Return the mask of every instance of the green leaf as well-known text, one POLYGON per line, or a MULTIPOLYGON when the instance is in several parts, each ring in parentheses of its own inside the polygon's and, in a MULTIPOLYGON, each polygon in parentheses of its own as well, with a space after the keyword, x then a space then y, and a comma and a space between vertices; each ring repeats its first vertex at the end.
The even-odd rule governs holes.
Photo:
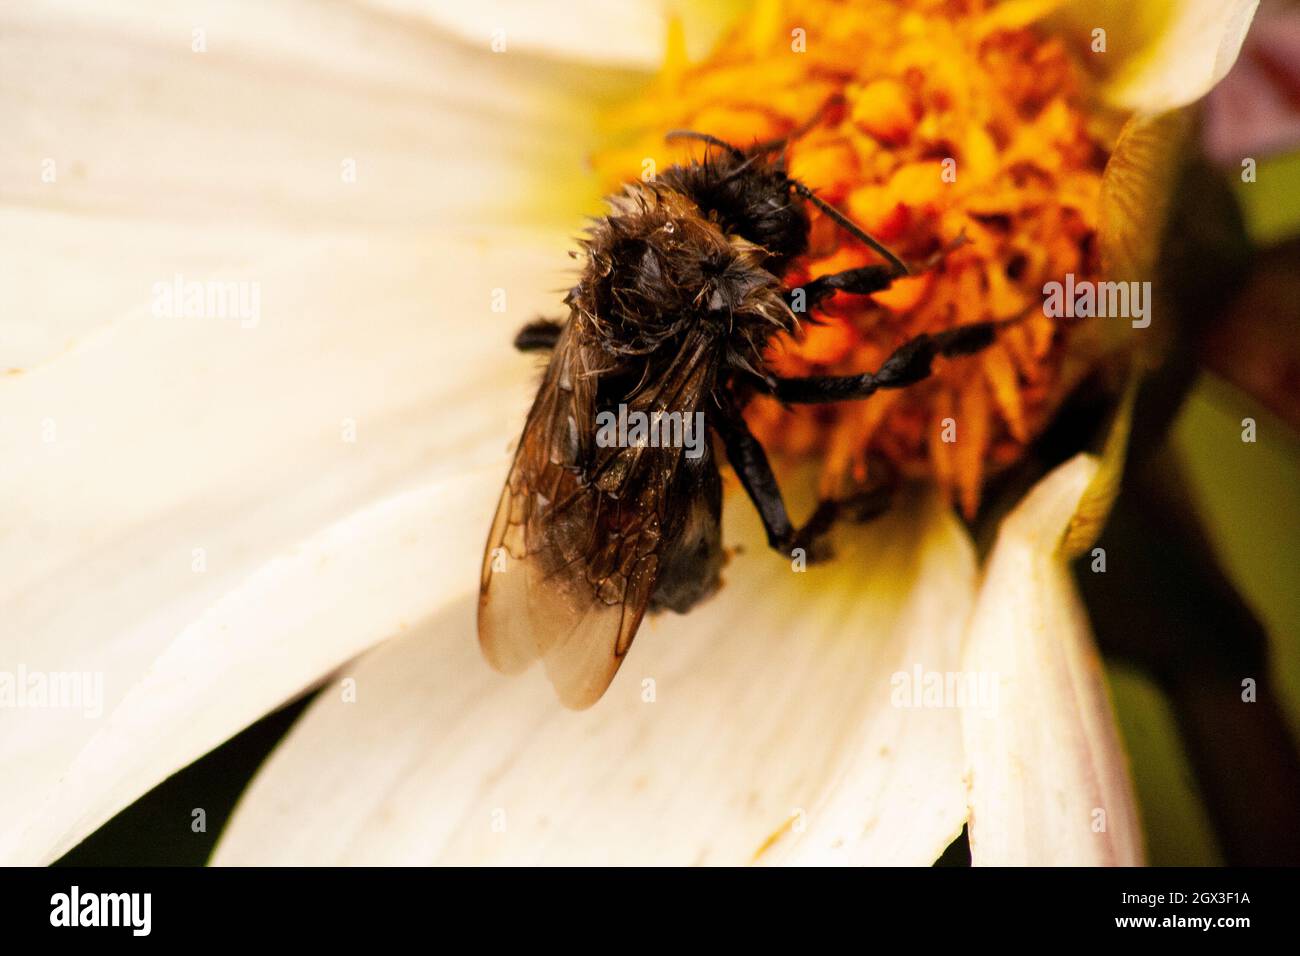
POLYGON ((1152 866, 1214 866, 1223 864, 1211 826, 1196 789, 1168 701, 1156 685, 1134 669, 1112 663, 1106 667, 1112 700, 1126 745, 1147 843, 1147 863, 1152 866))
POLYGON ((1289 154, 1258 160, 1254 182, 1243 182, 1240 175, 1234 175, 1234 190, 1245 215, 1250 236, 1259 245, 1271 245, 1300 234, 1300 150, 1289 154))

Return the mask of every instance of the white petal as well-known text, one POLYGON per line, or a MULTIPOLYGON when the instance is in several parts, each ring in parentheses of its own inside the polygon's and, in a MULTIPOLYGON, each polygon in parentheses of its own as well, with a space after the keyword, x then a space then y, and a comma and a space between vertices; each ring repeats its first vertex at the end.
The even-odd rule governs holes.
POLYGON ((732 17, 738 4, 717 2, 673 4, 652 0, 567 0, 563 3, 539 3, 534 0, 476 0, 471 4, 461 0, 366 0, 378 8, 427 19, 462 38, 466 43, 483 48, 545 53, 558 58, 652 70, 664 63, 669 11, 685 19, 691 52, 698 55, 707 49, 720 27, 732 17))
MULTIPOLYGON (((0 670, 103 673, 105 713, 110 713, 179 634, 263 566, 338 519, 393 494, 500 458, 519 426, 534 362, 508 353, 508 332, 484 307, 489 290, 475 285, 494 272, 544 290, 555 253, 503 245, 489 253, 360 241, 312 243, 290 262, 265 266, 266 312, 255 330, 217 319, 125 318, 86 346, 40 369, 0 383, 0 493, 8 530, 0 539, 0 602, 7 625, 0 646, 0 670)), ((0 729, 0 766, 24 766, 21 785, 0 789, 0 818, 17 822, 46 803, 50 789, 99 728, 76 710, 10 711, 0 729)), ((258 707, 272 706, 302 687, 302 675, 285 668, 278 691, 258 696, 258 707)), ((244 706, 217 708, 229 736, 257 715, 244 706)), ((166 775, 156 767, 130 781, 137 796, 166 775)), ((89 787, 79 797, 107 813, 116 806, 89 787)), ((191 760, 215 741, 206 731, 188 742, 191 760)), ((431 582, 425 595, 429 613, 443 597, 431 582)), ((182 734, 196 718, 169 714, 182 734)), ((267 604, 267 627, 275 627, 281 608, 267 604)), ((228 691, 237 700, 245 685, 235 681, 228 691)), ((367 643, 384 635, 367 632, 356 639, 367 643)), ((134 740, 141 750, 155 745, 148 737, 134 740)), ((466 546, 481 548, 481 530, 466 546)))
MULTIPOLYGON (((569 267, 557 234, 487 226, 509 213, 517 227, 540 215, 535 199, 568 204, 558 171, 578 169, 592 119, 574 72, 496 59, 372 11, 288 0, 282 4, 45 4, 0 10, 0 111, 6 118, 6 149, 0 152, 5 249, 0 268, 0 368, 26 370, 0 377, 0 672, 101 675, 103 720, 87 719, 81 709, 19 708, 0 721, 0 764, 13 784, 0 789, 0 844, 18 859, 41 860, 346 657, 392 632, 390 612, 377 609, 367 627, 318 638, 299 624, 326 615, 355 625, 366 593, 333 586, 303 607, 301 567, 278 559, 335 539, 317 536, 377 503, 498 459, 518 428, 535 362, 509 354, 512 329, 541 310, 553 314, 569 267), (242 318, 156 317, 150 307, 178 276, 184 281, 241 281, 260 307, 242 318), (269 588, 260 618, 214 647, 211 621, 235 614, 256 588, 269 588), (226 683, 224 703, 215 707, 202 669, 257 667, 269 647, 282 665, 226 683), (195 694, 146 693, 141 688, 174 681, 192 685, 195 694), (201 27, 207 52, 191 49, 201 27), (356 183, 341 175, 354 157, 356 183)), ((367 573, 393 580, 393 598, 411 621, 431 613, 449 593, 433 582, 417 592, 407 575, 410 541, 377 554, 367 573)))
MULTIPOLYGON (((339 522, 254 572, 181 631, 116 706, 26 820, 9 824, 0 843, 0 858, 9 864, 45 864, 60 856, 153 782, 158 782, 291 697, 372 644, 404 630, 442 604, 474 591, 478 580, 463 556, 482 536, 482 515, 490 513, 504 468, 494 467, 396 496, 339 522)), ((24 756, 25 769, 44 757, 40 752, 24 756)))
POLYGON ((1119 107, 1144 113, 1156 113, 1184 106, 1199 99, 1224 77, 1235 62, 1258 5, 1258 0, 1143 0, 1071 0, 1060 13, 1059 20, 1080 39, 1081 56, 1106 76, 1104 91, 1108 100, 1119 107), (1106 51, 1095 49, 1094 29, 1106 32, 1106 51))
MULTIPOLYGON (((377 649, 344 672, 356 681, 356 703, 331 690, 319 697, 253 781, 217 849, 217 863, 735 863, 774 860, 929 864, 964 823, 959 718, 954 710, 893 706, 892 677, 915 666, 953 670, 975 572, 971 546, 950 514, 929 504, 919 525, 914 509, 883 518, 829 568, 794 574, 787 563, 752 545, 729 564, 723 593, 687 615, 649 621, 605 698, 589 711, 574 713, 559 707, 540 670, 509 679, 490 672, 475 647, 470 599, 415 633, 377 649)), ((726 517, 748 543, 761 541, 746 502, 732 500, 726 517)))
POLYGON ((354 238, 345 269, 363 283, 368 265, 364 237, 401 235, 422 242, 455 236, 460 242, 482 242, 486 226, 551 222, 570 232, 596 196, 586 162, 595 127, 591 71, 470 49, 429 28, 413 29, 409 20, 339 4, 284 2, 3 5, 0 9, 0 115, 5 119, 5 148, 0 151, 0 227, 7 242, 0 263, 0 372, 45 362, 109 321, 150 307, 153 283, 181 274, 191 279, 261 278, 272 295, 265 259, 305 259, 324 237, 354 238), (203 30, 204 52, 193 52, 193 30, 203 30))
POLYGON ((1004 522, 988 564, 972 618, 964 658, 964 669, 983 676, 999 688, 991 707, 964 710, 963 726, 967 753, 971 852, 975 865, 1136 865, 1142 862, 1141 837, 1132 786, 1089 623, 1061 549, 1067 531, 1101 466, 1097 458, 1082 454, 1047 475, 1004 522))

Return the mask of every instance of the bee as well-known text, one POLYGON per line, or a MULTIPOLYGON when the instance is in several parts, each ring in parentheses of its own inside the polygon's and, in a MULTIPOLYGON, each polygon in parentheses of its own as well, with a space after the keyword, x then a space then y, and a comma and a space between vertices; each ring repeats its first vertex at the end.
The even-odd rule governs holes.
MULTIPOLYGON (((600 699, 627 654, 646 611, 685 612, 718 590, 723 562, 720 520, 722 492, 714 441, 657 440, 656 424, 700 421, 724 454, 760 515, 770 547, 785 555, 812 551, 850 501, 823 500, 800 528, 793 525, 767 456, 741 415, 746 401, 759 392, 789 404, 859 401, 882 389, 904 388, 929 376, 935 357, 973 353, 994 342, 998 322, 974 323, 904 341, 878 369, 854 375, 783 377, 773 374, 763 359, 770 339, 797 330, 800 311, 817 310, 831 295, 877 293, 910 271, 902 260, 785 170, 783 140, 741 148, 704 133, 676 130, 669 138, 702 141, 704 158, 672 166, 650 182, 630 182, 580 241, 581 278, 566 296, 567 320, 534 320, 515 337, 516 348, 551 352, 523 430, 489 534, 481 574, 478 632, 484 657, 499 671, 514 674, 540 657, 562 703, 580 710, 600 699), (781 281, 808 247, 812 206, 884 260, 811 280, 796 290, 781 281), (648 429, 622 428, 633 420, 652 423, 648 429), (617 412, 618 434, 607 426, 617 412)), ((888 497, 872 492, 878 503, 857 501, 858 517, 881 510, 888 497)), ((959 237, 920 266, 928 269, 963 239, 959 237)), ((685 424, 668 439, 687 436, 685 424)))

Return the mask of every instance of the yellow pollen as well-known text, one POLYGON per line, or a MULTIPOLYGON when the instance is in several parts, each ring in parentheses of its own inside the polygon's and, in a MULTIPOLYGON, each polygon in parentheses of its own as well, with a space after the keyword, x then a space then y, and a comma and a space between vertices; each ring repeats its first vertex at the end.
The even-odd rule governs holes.
MULTIPOLYGON (((900 343, 917 334, 990 319, 1030 318, 1001 332, 997 344, 976 355, 936 362, 936 373, 927 381, 855 403, 789 409, 760 396, 745 411, 756 436, 778 457, 816 457, 822 464, 822 493, 834 495, 866 482, 882 465, 913 478, 928 477, 973 517, 986 476, 1017 461, 1073 385, 1066 346, 1080 333, 1036 309, 1044 284, 1073 272, 1077 280, 1098 278, 1097 207, 1105 149, 1089 129, 1085 77, 1059 42, 996 14, 996 4, 972 0, 767 2, 757 5, 704 62, 690 66, 676 54, 657 82, 609 121, 612 146, 594 157, 601 183, 612 191, 632 173, 701 155, 699 143, 663 143, 664 131, 681 127, 709 133, 739 145, 789 135, 817 116, 816 122, 787 146, 788 169, 909 262, 920 263, 963 232, 971 240, 932 269, 870 297, 839 295, 795 335, 773 343, 767 358, 781 375, 846 374, 875 369, 900 343)), ((809 253, 785 277, 792 287, 824 274, 881 260, 821 215, 814 214, 809 253)))

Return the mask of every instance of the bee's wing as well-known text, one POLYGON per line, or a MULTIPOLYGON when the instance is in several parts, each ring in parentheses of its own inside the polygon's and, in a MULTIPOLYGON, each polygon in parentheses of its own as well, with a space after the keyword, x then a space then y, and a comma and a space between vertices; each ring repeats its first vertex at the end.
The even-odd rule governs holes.
MULTIPOLYGON (((659 578, 663 556, 666 508, 677 506, 667 498, 683 454, 681 448, 599 447, 595 439, 595 398, 600 360, 570 324, 560 338, 528 420, 492 526, 483 562, 478 623, 480 644, 487 659, 498 670, 515 673, 540 657, 564 705, 580 709, 596 703, 612 679, 632 641, 659 578)), ((711 374, 711 351, 703 339, 686 343, 678 358, 628 401, 629 410, 698 409, 711 374)))

